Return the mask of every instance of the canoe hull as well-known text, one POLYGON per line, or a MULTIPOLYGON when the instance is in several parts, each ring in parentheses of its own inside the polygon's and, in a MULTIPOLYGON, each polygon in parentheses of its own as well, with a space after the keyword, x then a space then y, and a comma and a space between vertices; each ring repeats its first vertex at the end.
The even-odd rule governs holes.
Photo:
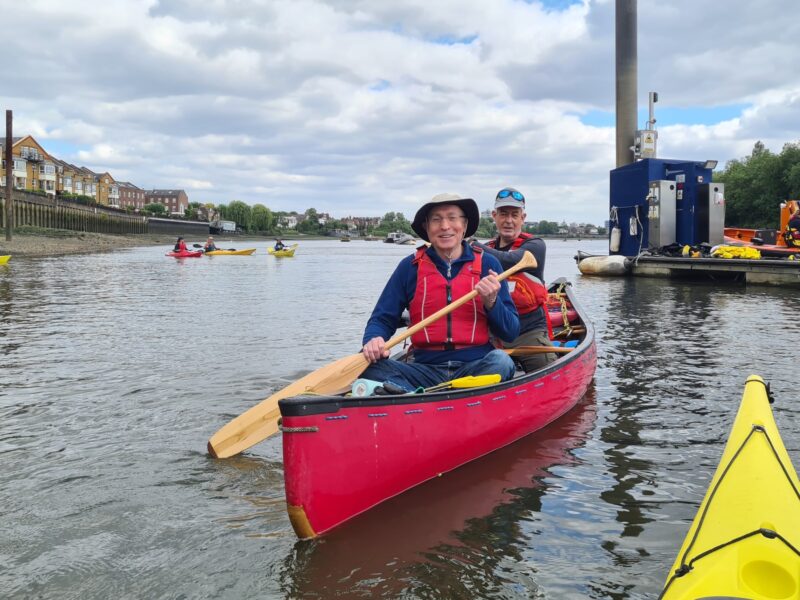
POLYGON ((382 396, 358 399, 335 397, 302 397, 283 400, 279 403, 282 415, 284 467, 287 502, 292 523, 299 537, 306 538, 324 533, 376 505, 411 488, 498 449, 542 428, 574 407, 587 390, 596 369, 596 351, 592 326, 587 323, 587 335, 577 348, 537 372, 489 387, 406 396, 382 396))
POLYGON ((800 558, 787 544, 800 549, 800 484, 776 425, 770 408, 766 386, 759 376, 749 376, 743 398, 719 465, 671 571, 661 598, 670 600, 709 597, 769 599, 800 598, 800 558))
POLYGON ((203 255, 203 251, 198 251, 176 252, 173 251, 166 253, 166 256, 170 257, 179 258, 200 257, 203 255))

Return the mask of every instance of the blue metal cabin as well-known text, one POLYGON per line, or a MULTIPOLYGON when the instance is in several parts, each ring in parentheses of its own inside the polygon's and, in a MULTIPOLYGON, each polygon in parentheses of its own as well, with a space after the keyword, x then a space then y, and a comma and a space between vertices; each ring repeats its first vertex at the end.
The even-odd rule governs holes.
POLYGON ((610 234, 610 254, 619 254, 625 256, 636 256, 642 251, 676 242, 681 245, 696 245, 702 243, 720 244, 723 240, 724 206, 723 188, 721 184, 711 184, 713 168, 707 168, 708 162, 648 158, 616 168, 610 172, 610 214, 611 228, 618 227, 620 231, 620 241, 618 249, 612 247, 610 234), (675 194, 670 198, 659 198, 658 189, 668 190, 668 194, 675 194), (658 186, 658 182, 671 182, 666 185, 658 186), (653 232, 654 228, 659 234, 656 240, 653 232))

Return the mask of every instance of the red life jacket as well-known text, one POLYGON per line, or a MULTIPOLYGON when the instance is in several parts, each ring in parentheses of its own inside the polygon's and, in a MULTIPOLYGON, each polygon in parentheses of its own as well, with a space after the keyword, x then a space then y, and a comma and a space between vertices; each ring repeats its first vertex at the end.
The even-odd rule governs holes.
MULTIPOLYGON (((524 272, 520 272, 508 277, 509 285, 511 288, 511 296, 519 314, 522 315, 530 313, 547 302, 547 290, 541 281, 533 275, 524 272)), ((535 237, 528 233, 521 233, 512 244, 511 249, 515 250, 521 247, 524 242, 535 237)), ((492 248, 496 248, 497 240, 489 240, 486 245, 492 248)))
MULTIPOLYGON (((482 253, 478 250, 474 250, 475 257, 471 263, 463 265, 456 277, 449 281, 441 274, 423 246, 417 250, 413 263, 417 266, 417 280, 415 292, 409 307, 412 325, 417 323, 472 291, 481 278, 482 268, 482 253)), ((489 340, 488 322, 483 304, 479 296, 471 300, 447 315, 415 333, 411 338, 413 347, 428 350, 450 350, 486 344, 489 340)))

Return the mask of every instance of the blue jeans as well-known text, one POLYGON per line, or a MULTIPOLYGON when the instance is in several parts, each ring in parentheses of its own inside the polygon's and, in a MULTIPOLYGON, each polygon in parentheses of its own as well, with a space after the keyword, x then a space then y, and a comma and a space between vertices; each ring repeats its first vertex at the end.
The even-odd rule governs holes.
POLYGON ((515 372, 514 362, 508 354, 501 350, 492 350, 481 359, 465 363, 455 361, 439 364, 406 363, 395 360, 383 359, 369 366, 360 377, 381 382, 390 382, 410 392, 420 387, 425 388, 458 378, 468 376, 495 374, 500 374, 503 381, 511 379, 515 372))

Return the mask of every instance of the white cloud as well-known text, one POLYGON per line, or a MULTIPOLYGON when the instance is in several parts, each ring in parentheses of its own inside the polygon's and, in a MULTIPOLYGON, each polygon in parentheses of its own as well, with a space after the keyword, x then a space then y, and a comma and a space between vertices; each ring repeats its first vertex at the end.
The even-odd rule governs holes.
MULTIPOLYGON (((362 0, 266 0, 258 2, 166 0, 111 0, 105 3, 34 0, 19 4, 0 21, 0 34, 14 65, 0 91, 4 106, 15 110, 15 134, 33 134, 45 147, 74 148, 60 158, 102 170, 146 188, 185 187, 194 201, 224 203, 237 198, 280 210, 313 208, 339 216, 350 214, 376 215, 399 210, 411 217, 421 202, 444 190, 472 195, 486 208, 499 186, 514 185, 532 199, 529 219, 603 222, 607 211, 608 171, 614 167, 614 130, 581 123, 581 115, 614 112, 614 2, 587 0, 559 10, 537 2, 460 0, 377 2, 362 0)), ((800 81, 793 63, 800 45, 800 6, 775 0, 757 3, 729 0, 723 7, 678 0, 669 3, 639 0, 639 91, 643 102, 649 89, 661 92, 657 112, 683 108, 684 122, 659 122, 659 153, 672 158, 729 160, 747 155, 758 139, 774 150, 800 138, 800 81), (717 107, 743 106, 740 114, 708 119, 717 107), (703 109, 705 118, 692 120, 693 111, 703 109)))

